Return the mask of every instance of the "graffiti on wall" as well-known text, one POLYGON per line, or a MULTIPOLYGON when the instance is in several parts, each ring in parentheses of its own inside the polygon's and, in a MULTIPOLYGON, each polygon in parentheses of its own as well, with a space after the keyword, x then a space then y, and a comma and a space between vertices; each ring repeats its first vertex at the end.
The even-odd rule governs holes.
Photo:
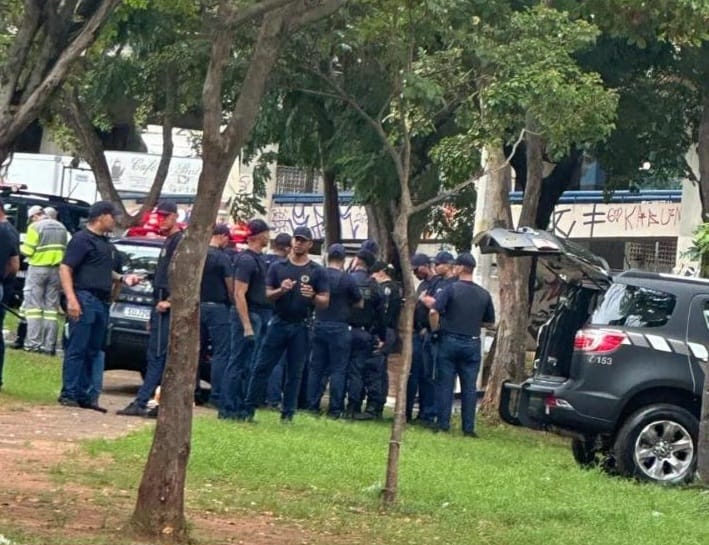
MULTIPOLYGON (((309 204, 298 203, 285 205, 275 205, 270 209, 269 220, 274 232, 286 232, 291 233, 297 226, 308 226, 316 239, 323 239, 325 235, 325 227, 324 208, 322 204, 309 204)), ((366 212, 364 206, 351 205, 340 205, 342 240, 359 240, 366 239, 368 233, 366 212)))
MULTIPOLYGON (((561 204, 556 207, 551 220, 555 235, 567 238, 577 238, 658 237, 668 237, 677 236, 679 230, 681 215, 681 204, 668 202, 649 202, 647 203, 615 203, 561 204)), ((513 217, 516 223, 519 217, 521 206, 513 206, 513 217)))

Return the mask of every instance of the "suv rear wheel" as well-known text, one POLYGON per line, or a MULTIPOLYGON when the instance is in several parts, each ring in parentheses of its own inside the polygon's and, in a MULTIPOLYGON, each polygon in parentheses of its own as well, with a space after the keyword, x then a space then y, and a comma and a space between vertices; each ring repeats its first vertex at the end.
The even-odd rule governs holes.
POLYGON ((621 428, 617 436, 614 447, 618 468, 621 474, 643 480, 669 484, 688 482, 693 478, 697 457, 698 422, 696 417, 684 408, 667 404, 658 404, 645 407, 630 415, 621 428))

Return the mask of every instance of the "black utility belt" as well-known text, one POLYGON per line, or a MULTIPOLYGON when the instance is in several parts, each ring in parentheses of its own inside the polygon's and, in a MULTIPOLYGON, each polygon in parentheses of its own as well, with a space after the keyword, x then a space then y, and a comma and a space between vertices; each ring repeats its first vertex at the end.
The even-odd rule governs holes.
POLYGON ((364 326, 354 325, 350 324, 351 329, 354 330, 358 330, 370 333, 370 327, 364 326))
POLYGON ((274 318, 275 318, 279 321, 290 324, 302 324, 306 323, 308 319, 307 317, 297 318, 284 317, 279 315, 275 315, 274 318))
POLYGON ((216 306, 229 306, 231 302, 225 301, 218 302, 214 301, 204 301, 199 304, 205 305, 216 306))
POLYGON ((105 303, 109 303, 111 298, 111 294, 104 291, 88 289, 80 288, 75 288, 75 291, 80 292, 84 292, 89 294, 96 298, 105 303))
POLYGON ((463 340, 480 340, 480 336, 473 336, 462 334, 444 331, 440 331, 442 336, 450 337, 463 340))

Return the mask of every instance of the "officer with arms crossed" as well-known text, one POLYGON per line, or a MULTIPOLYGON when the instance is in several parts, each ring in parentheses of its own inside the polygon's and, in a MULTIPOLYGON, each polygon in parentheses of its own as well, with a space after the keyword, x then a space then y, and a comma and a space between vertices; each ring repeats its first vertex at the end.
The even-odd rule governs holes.
POLYGON ((67 298, 67 315, 69 326, 68 344, 65 348, 62 376, 62 389, 58 401, 63 406, 87 408, 107 412, 98 405, 97 394, 93 382, 93 367, 100 359, 100 352, 103 348, 108 322, 109 304, 114 284, 122 282, 130 286, 137 284, 141 279, 136 275, 121 275, 115 269, 120 262, 116 257, 117 251, 106 235, 114 230, 117 210, 111 202, 99 201, 89 208, 87 227, 74 235, 68 245, 59 271, 62 288, 67 298))
POLYGON ((344 410, 345 389, 351 344, 351 336, 349 322, 350 310, 353 306, 363 308, 362 296, 352 277, 343 271, 346 252, 342 244, 332 244, 327 251, 327 272, 330 289, 330 300, 328 308, 316 309, 313 329, 312 356, 308 376, 308 410, 319 414, 323 388, 329 377, 330 389, 328 416, 335 419, 339 418, 344 410))
POLYGON ((476 264, 472 254, 462 252, 455 261, 458 280, 447 286, 436 298, 434 307, 430 312, 433 341, 439 343, 438 364, 438 374, 436 385, 437 431, 449 432, 456 374, 460 379, 462 403, 461 409, 463 434, 468 437, 477 437, 475 432, 476 382, 481 360, 481 343, 480 338, 481 328, 492 326, 496 320, 491 296, 484 288, 473 283, 473 271, 476 264))
POLYGON ((303 369, 307 357, 308 339, 309 332, 307 322, 314 308, 326 308, 329 303, 329 289, 327 275, 323 268, 310 260, 308 254, 313 244, 311 230, 306 227, 297 227, 293 234, 293 249, 288 259, 273 264, 268 271, 266 286, 267 297, 275 302, 274 315, 269 326, 250 379, 246 401, 246 418, 252 420, 256 408, 264 399, 268 379, 274 367, 285 351, 286 355, 284 395, 281 413, 281 420, 287 422, 291 421, 295 412, 303 369))
POLYGON ((266 277, 267 267, 262 251, 268 246, 270 228, 263 220, 253 219, 248 222, 248 248, 234 256, 235 295, 235 311, 232 315, 232 328, 231 355, 222 382, 224 398, 219 403, 219 418, 243 418, 245 414, 245 394, 254 360, 264 336, 268 321, 271 315, 271 304, 266 295, 266 277))
MULTIPOLYGON (((233 295, 234 287, 232 263, 224 250, 229 243, 230 237, 229 226, 223 223, 214 225, 205 262, 201 285, 200 302, 200 328, 202 333, 201 344, 205 345, 209 338, 212 347, 211 360, 210 383, 211 384, 210 403, 215 406, 219 407, 221 381, 229 359, 231 344, 231 329, 229 311, 233 303, 233 295)), ((199 385, 199 373, 196 384, 199 385)))
POLYGON ((146 417, 157 417, 157 411, 149 411, 146 405, 161 382, 165 366, 169 338, 170 320, 170 298, 168 269, 173 255, 179 243, 182 239, 183 233, 177 222, 177 207, 175 203, 170 201, 161 201, 156 208, 159 229, 162 235, 166 237, 158 261, 153 282, 155 306, 152 311, 150 321, 150 333, 147 352, 147 368, 143 384, 139 390, 135 400, 123 409, 118 411, 118 415, 146 417))

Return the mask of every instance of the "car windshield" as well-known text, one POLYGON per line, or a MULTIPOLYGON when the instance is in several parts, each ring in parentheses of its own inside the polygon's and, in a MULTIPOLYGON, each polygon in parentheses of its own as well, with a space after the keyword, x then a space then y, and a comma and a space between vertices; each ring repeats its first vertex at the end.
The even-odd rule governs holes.
POLYGON ((124 243, 116 243, 116 247, 121 254, 123 272, 137 272, 141 273, 154 274, 161 249, 161 246, 155 246, 124 243))
POLYGON ((644 328, 642 327, 661 327, 669 321, 675 306, 676 300, 674 295, 662 291, 621 283, 615 283, 604 294, 591 318, 591 325, 605 325, 644 328))

